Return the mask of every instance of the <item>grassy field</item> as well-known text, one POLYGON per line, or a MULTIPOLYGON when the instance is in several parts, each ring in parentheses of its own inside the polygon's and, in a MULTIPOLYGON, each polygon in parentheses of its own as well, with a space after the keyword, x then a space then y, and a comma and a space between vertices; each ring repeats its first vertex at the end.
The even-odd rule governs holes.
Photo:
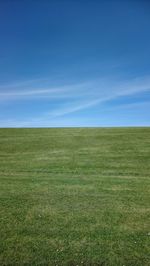
POLYGON ((62 129, 0 129, 0 265, 67 265, 71 266, 90 265, 137 266, 150 265, 150 155, 150 128, 88 128, 62 129))

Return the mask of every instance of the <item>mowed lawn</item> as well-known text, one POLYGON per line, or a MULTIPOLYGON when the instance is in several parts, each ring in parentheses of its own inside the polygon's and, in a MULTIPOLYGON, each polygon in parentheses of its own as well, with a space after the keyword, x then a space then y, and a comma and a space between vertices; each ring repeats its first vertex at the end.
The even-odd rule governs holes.
POLYGON ((150 265, 150 128, 60 128, 56 129, 0 129, 0 265, 64 265, 68 266, 81 265, 114 265, 137 266, 150 265))

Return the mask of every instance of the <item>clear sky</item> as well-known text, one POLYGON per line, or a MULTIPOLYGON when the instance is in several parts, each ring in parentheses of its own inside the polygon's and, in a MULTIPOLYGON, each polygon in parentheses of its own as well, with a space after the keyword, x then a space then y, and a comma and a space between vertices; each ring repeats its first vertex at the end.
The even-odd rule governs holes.
POLYGON ((98 0, 70 0, 66 1, 60 0, 36 0, 24 1, 0 0, 0 127, 22 127, 101 126, 150 126, 150 0, 136 0, 104 1, 98 0))

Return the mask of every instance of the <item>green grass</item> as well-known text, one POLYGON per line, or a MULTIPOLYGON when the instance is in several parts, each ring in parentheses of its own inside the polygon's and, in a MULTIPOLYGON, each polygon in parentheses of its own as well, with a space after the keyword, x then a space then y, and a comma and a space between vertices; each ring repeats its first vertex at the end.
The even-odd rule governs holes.
POLYGON ((71 266, 78 265, 114 265, 137 266, 150 265, 150 218, 150 128, 88 128, 75 128, 69 129, 0 129, 0 252, 0 265, 66 265, 71 266))

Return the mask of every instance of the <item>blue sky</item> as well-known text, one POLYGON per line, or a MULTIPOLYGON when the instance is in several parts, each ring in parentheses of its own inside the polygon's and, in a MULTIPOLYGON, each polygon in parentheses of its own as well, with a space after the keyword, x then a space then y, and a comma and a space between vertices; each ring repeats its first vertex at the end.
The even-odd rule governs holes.
POLYGON ((0 127, 52 127, 85 126, 150 126, 150 9, 150 2, 145 0, 115 1, 111 0, 101 1, 96 0, 52 1, 41 0, 35 1, 6 1, 0 0, 0 127))

